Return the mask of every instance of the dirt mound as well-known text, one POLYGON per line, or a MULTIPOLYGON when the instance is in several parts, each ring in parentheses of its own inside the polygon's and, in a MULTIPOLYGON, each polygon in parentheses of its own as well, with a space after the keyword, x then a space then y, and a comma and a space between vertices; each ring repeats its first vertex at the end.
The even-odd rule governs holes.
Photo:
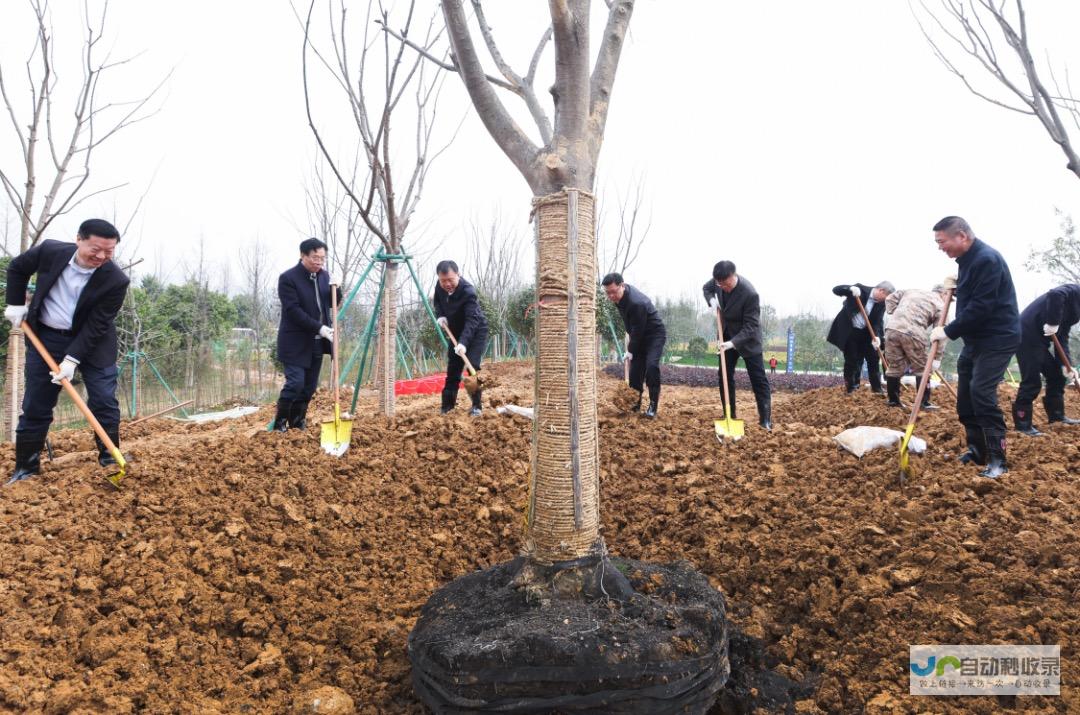
MULTIPOLYGON (((135 458, 132 480, 118 493, 101 480, 88 431, 56 434, 58 458, 41 476, 0 492, 0 710, 47 712, 285 712, 319 688, 338 688, 354 700, 358 712, 423 712, 412 692, 405 643, 421 607, 438 587, 457 576, 513 558, 518 547, 528 476, 530 421, 519 417, 438 415, 439 396, 403 396, 395 422, 370 417, 374 396, 364 393, 350 451, 336 459, 318 449, 318 421, 330 415, 323 395, 313 405, 308 432, 267 433, 270 407, 240 421, 194 426, 158 419, 123 432, 124 450, 135 458)), ((880 712, 1080 711, 1080 694, 1066 687, 1061 698, 1020 698, 1001 703, 988 698, 916 699, 905 695, 908 643, 1059 643, 1067 658, 1080 644, 1080 484, 1080 427, 1055 427, 1044 440, 1010 437, 1010 473, 995 484, 954 461, 962 446, 954 411, 947 406, 923 420, 915 433, 930 440, 928 455, 912 457, 918 474, 902 488, 897 484, 896 451, 873 452, 860 460, 839 451, 830 439, 845 423, 901 426, 908 416, 864 392, 849 397, 834 389, 777 396, 773 434, 748 423, 745 440, 721 446, 714 436, 715 390, 666 386, 657 421, 601 411, 602 509, 606 542, 613 554, 657 563, 687 559, 724 591, 733 623, 777 674, 807 686, 799 712, 880 712)), ((529 404, 531 366, 491 365, 502 387, 485 394, 492 400, 529 404)), ((608 403, 620 381, 603 379, 601 403, 608 403)), ((12 465, 12 447, 0 447, 5 471, 12 465)), ((1067 412, 1080 416, 1080 402, 1070 393, 1067 412)), ((754 406, 744 390, 739 407, 750 415, 754 406)))

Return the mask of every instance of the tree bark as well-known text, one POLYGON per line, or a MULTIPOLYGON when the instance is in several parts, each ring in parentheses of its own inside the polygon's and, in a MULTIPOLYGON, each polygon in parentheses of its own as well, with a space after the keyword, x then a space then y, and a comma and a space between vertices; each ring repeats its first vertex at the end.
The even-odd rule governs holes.
POLYGON ((378 373, 376 379, 376 388, 378 395, 378 406, 379 412, 389 418, 395 417, 395 402, 394 387, 396 374, 397 292, 397 282, 398 264, 388 261, 384 265, 386 279, 379 320, 379 358, 382 368, 378 373))

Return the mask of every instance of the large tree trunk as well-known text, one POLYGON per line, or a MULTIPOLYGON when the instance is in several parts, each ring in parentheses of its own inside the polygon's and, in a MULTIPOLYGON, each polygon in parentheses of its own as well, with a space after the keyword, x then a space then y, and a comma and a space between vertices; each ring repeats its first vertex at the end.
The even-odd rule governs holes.
POLYGON ((594 197, 588 192, 571 189, 534 199, 537 258, 537 350, 534 405, 535 411, 533 465, 525 546, 526 554, 543 564, 578 558, 600 550, 596 387, 595 272, 594 197))
POLYGON ((394 387, 396 371, 397 281, 398 264, 388 261, 384 263, 385 283, 379 322, 378 358, 382 369, 377 372, 375 385, 378 395, 378 409, 381 414, 392 418, 395 414, 395 402, 394 387))

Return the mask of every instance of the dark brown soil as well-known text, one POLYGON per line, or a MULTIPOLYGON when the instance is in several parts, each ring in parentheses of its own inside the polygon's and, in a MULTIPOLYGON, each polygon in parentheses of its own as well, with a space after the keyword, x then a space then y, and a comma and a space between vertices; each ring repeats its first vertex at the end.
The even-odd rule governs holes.
MULTIPOLYGON (((0 712, 286 712, 319 687, 334 686, 351 696, 361 713, 423 712, 412 692, 405 643, 421 607, 438 587, 465 573, 511 559, 516 554, 526 496, 531 422, 488 412, 473 420, 461 409, 442 418, 437 395, 402 397, 396 422, 361 416, 354 424, 352 448, 340 459, 319 449, 318 422, 330 414, 324 399, 316 404, 307 433, 267 433, 270 408, 242 420, 194 427, 157 419, 123 432, 123 450, 134 458, 130 480, 119 493, 100 478, 88 432, 54 434, 58 459, 39 477, 0 491, 0 712)), ((711 423, 719 415, 716 388, 666 387, 657 421, 600 409, 604 533, 610 551, 623 557, 663 563, 687 559, 724 592, 739 639, 764 649, 750 661, 771 663, 775 673, 813 688, 795 707, 800 712, 1080 712, 1079 691, 1066 685, 1060 698, 915 698, 907 696, 907 647, 913 643, 1060 643, 1065 662, 1073 662, 1080 637, 1080 428, 1057 426, 1042 440, 1010 437, 1010 473, 995 484, 956 462, 961 434, 951 407, 925 416, 915 434, 930 440, 928 455, 911 457, 917 476, 899 486, 896 450, 873 452, 860 460, 838 450, 830 438, 847 426, 870 424, 902 428, 908 416, 863 391, 849 398, 837 388, 777 396, 771 435, 749 422, 744 440, 720 446, 711 423)), ((502 385, 486 397, 529 405, 531 366, 492 365, 502 385)), ((603 378, 601 404, 608 404, 621 381, 603 378)), ((1068 414, 1080 417, 1080 401, 1070 392, 1068 414)), ((359 415, 370 414, 374 396, 363 395, 359 415)), ((10 470, 13 448, 5 444, 0 461, 10 470)))

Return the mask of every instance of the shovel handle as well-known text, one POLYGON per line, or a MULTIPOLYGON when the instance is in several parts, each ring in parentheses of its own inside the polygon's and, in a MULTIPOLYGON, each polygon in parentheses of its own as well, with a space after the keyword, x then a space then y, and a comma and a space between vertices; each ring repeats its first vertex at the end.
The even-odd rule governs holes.
MULTIPOLYGON (((925 392, 928 388, 929 380, 933 370, 933 363, 937 357, 939 342, 932 340, 916 396, 909 421, 909 425, 915 425, 925 392)), ((948 289, 945 294, 943 310, 937 324, 939 328, 943 327, 947 321, 948 315, 953 297, 953 289, 948 289)))
MULTIPOLYGON (((852 296, 854 297, 861 314, 865 322, 870 336, 873 340, 877 339, 870 320, 860 297, 861 296, 852 296)), ((889 366, 879 342, 879 346, 877 350, 880 359, 885 370, 889 370, 889 366)))
MULTIPOLYGON (((1055 347, 1056 353, 1063 366, 1071 369, 1072 367, 1061 343, 1057 335, 1055 334, 1051 336, 1055 347)), ((1079 393, 1080 391, 1080 382, 1074 381, 1073 384, 1076 388, 1079 393)))
POLYGON ((730 401, 731 396, 729 392, 726 365, 725 351, 721 347, 724 341, 723 334, 723 324, 721 310, 718 306, 716 312, 718 339, 720 346, 718 346, 718 352, 720 356, 721 368, 721 375, 723 391, 723 400, 725 411, 725 418, 729 421, 731 420, 730 401))
MULTIPOLYGON (((475 376, 477 372, 466 355, 462 355, 462 360, 470 375, 475 376)), ((453 346, 456 348, 458 343, 448 325, 442 326, 453 346)))
POLYGON ((625 359, 625 351, 628 346, 629 339, 627 335, 624 341, 624 380, 628 386, 629 385, 629 381, 630 361, 625 359))
POLYGON ((335 407, 335 419, 340 413, 339 385, 338 346, 338 336, 336 320, 338 311, 338 286, 332 282, 330 285, 332 315, 335 322, 333 326, 332 350, 331 355, 332 364, 331 371, 331 377, 333 385, 333 392, 335 407))
MULTIPOLYGON (((81 396, 67 378, 61 380, 61 385, 68 395, 90 424, 95 433, 112 455, 116 456, 119 451, 97 419, 90 410, 81 396)), ((30 326, 25 320, 21 325, 22 330, 38 352, 50 370, 54 374, 59 373, 60 368, 30 326)))

